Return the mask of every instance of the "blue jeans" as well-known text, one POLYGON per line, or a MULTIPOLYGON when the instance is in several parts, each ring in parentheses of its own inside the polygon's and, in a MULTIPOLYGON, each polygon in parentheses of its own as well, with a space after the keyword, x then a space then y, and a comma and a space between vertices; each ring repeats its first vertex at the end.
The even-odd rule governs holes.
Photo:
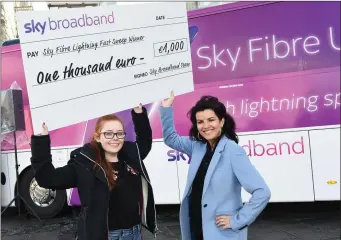
POLYGON ((109 240, 142 240, 141 231, 141 226, 139 225, 137 225, 129 229, 121 229, 117 230, 109 231, 109 240))

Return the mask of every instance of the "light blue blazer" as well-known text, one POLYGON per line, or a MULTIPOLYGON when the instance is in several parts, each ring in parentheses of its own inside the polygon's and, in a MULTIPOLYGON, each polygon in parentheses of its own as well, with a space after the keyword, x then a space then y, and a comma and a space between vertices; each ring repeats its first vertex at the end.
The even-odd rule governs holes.
MULTIPOLYGON (((267 185, 261 176, 251 163, 243 148, 227 137, 223 136, 217 146, 206 175, 204 185, 202 200, 202 220, 204 240, 218 240, 222 239, 237 240, 247 240, 247 227, 253 222, 266 206, 270 199, 270 191, 267 185), (231 229, 222 230, 216 226, 216 215, 227 215, 231 216, 231 229), (244 206, 242 202, 241 191, 242 187, 253 196, 244 206)), ((191 161, 188 172, 187 181, 180 209, 180 224, 182 240, 196 240, 191 238, 189 216, 189 196, 191 192, 191 186, 200 164, 206 152, 206 144, 193 140, 188 137, 179 136, 175 130, 173 118, 173 107, 165 108, 161 106, 159 110, 161 118, 162 128, 164 141, 166 145, 178 151, 183 152, 191 156, 191 161)))

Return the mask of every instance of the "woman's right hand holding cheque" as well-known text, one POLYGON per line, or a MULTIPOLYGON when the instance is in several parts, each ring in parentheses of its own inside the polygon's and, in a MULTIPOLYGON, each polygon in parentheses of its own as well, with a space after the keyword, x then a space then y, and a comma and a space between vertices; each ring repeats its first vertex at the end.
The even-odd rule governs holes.
POLYGON ((50 134, 48 132, 48 128, 46 124, 45 125, 45 121, 42 125, 42 130, 41 134, 38 134, 42 136, 50 134))
POLYGON ((163 100, 162 102, 162 106, 166 108, 172 106, 173 103, 175 98, 174 95, 174 91, 172 90, 169 98, 163 100))

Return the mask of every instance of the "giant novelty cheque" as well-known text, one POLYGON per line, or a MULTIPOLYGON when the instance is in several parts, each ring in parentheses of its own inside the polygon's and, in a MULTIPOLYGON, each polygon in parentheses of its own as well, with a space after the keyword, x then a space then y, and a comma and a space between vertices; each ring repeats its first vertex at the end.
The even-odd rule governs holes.
POLYGON ((70 9, 49 11, 17 12, 17 18, 22 54, 34 133, 40 133, 42 120, 46 122, 51 130, 56 129, 112 113, 128 109, 136 106, 140 103, 145 104, 161 100, 169 95, 170 90, 174 90, 177 95, 193 91, 193 79, 187 16, 186 3, 182 2, 159 3, 102 7, 70 9))

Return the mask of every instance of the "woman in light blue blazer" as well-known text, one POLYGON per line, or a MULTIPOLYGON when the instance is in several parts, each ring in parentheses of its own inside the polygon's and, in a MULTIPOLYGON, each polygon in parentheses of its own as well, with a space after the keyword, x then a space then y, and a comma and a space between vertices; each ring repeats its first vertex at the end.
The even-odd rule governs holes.
POLYGON ((235 132, 235 123, 233 119, 227 112, 223 103, 219 102, 217 98, 208 96, 202 97, 189 112, 192 127, 189 132, 189 137, 183 137, 178 135, 175 129, 173 119, 173 108, 174 94, 172 90, 170 98, 164 100, 159 110, 161 118, 163 137, 166 145, 176 150, 188 154, 191 158, 184 195, 180 209, 180 226, 183 240, 218 240, 222 239, 237 240, 247 240, 247 231, 248 227, 264 209, 270 199, 270 190, 261 176, 251 163, 243 148, 238 145, 238 138, 235 132), (251 199, 243 206, 241 194, 242 187, 252 195, 251 199))

